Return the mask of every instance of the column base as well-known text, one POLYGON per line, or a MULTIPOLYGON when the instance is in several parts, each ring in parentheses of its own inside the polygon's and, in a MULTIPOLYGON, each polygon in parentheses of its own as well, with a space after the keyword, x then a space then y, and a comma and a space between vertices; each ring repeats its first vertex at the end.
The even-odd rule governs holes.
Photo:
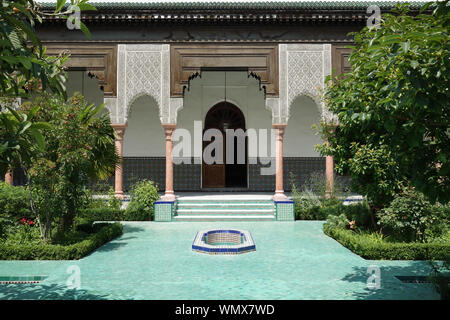
POLYGON ((10 185, 12 186, 13 184, 13 175, 12 171, 8 171, 5 175, 5 182, 10 185))
POLYGON ((117 199, 121 199, 121 201, 124 197, 123 191, 115 191, 115 194, 114 194, 117 199))
POLYGON ((166 193, 165 195, 161 197, 161 200, 166 201, 175 201, 176 199, 176 197, 174 193, 166 193))
POLYGON ((284 191, 276 191, 273 197, 273 200, 277 201, 281 201, 288 200, 288 198, 284 193, 284 191))

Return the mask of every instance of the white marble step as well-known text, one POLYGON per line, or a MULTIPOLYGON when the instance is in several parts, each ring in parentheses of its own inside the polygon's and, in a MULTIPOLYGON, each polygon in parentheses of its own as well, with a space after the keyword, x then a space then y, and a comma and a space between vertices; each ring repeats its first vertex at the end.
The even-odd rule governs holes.
POLYGON ((179 208, 196 207, 194 208, 211 207, 235 207, 252 208, 256 207, 271 208, 273 207, 273 203, 270 202, 266 203, 224 203, 219 202, 211 203, 212 202, 204 203, 187 203, 183 202, 181 203, 177 203, 177 207, 179 208))
POLYGON ((177 209, 176 212, 178 215, 185 214, 273 214, 273 208, 263 209, 260 208, 256 209, 247 209, 249 208, 241 209, 231 209, 227 207, 223 207, 225 208, 217 208, 213 209, 209 208, 200 209, 202 208, 190 209, 177 209))
POLYGON ((250 220, 255 221, 271 221, 275 220, 275 215, 186 215, 181 216, 174 216, 172 221, 246 221, 250 220))

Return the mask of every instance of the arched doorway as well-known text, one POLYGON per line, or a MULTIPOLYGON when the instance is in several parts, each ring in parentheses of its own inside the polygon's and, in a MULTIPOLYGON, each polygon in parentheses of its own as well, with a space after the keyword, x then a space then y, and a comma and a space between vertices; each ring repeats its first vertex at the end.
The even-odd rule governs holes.
MULTIPOLYGON (((242 129, 245 133, 245 117, 241 110, 233 104, 228 102, 220 102, 212 107, 208 112, 205 118, 204 130, 213 128, 221 131, 223 139, 223 164, 210 164, 202 163, 202 188, 223 188, 227 187, 234 188, 247 188, 247 140, 245 137, 245 163, 238 163, 239 153, 243 151, 238 149, 238 137, 234 137, 234 159, 233 163, 227 163, 227 151, 230 152, 232 150, 227 150, 226 141, 226 129, 242 129)), ((208 144, 213 142, 203 141, 203 151, 208 144)))

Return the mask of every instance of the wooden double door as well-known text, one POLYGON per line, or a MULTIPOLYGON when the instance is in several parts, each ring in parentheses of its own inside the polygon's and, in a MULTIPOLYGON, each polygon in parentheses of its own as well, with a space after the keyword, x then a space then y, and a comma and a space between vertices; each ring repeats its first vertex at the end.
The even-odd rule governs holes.
MULTIPOLYGON (((245 133, 245 118, 241 110, 233 104, 228 102, 220 102, 212 107, 208 112, 206 116, 204 130, 212 129, 213 128, 219 130, 222 135, 222 159, 221 163, 206 164, 203 159, 202 168, 202 188, 223 188, 228 187, 243 188, 247 188, 247 138, 245 138, 245 145, 243 150, 239 146, 237 137, 234 138, 233 149, 234 147, 234 159, 233 163, 226 163, 226 154, 232 150, 227 150, 226 137, 226 129, 242 129, 245 133), (239 158, 242 157, 242 152, 244 152, 245 163, 240 163, 239 158)), ((209 144, 214 142, 214 138, 213 141, 203 141, 203 151, 209 144)))

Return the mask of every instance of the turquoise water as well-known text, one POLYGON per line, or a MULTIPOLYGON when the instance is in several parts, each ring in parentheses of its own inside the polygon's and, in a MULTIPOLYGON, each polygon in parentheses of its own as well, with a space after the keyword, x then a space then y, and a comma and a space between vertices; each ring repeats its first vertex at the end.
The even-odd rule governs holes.
POLYGON ((367 261, 354 254, 322 232, 322 222, 312 221, 289 222, 180 222, 172 223, 132 222, 124 223, 124 234, 83 259, 74 261, 0 261, 0 276, 49 276, 39 284, 16 284, 0 285, 0 299, 436 299, 440 297, 429 284, 402 283, 395 276, 413 276, 428 275, 430 268, 425 261, 367 261), (197 230, 231 228, 250 230, 256 245, 256 251, 240 255, 209 255, 192 252, 191 246, 197 230), (367 268, 371 265, 379 266, 381 273, 381 289, 367 289, 367 268), (78 266, 80 271, 80 289, 68 289, 66 284, 69 276, 68 270, 69 266, 78 266))

